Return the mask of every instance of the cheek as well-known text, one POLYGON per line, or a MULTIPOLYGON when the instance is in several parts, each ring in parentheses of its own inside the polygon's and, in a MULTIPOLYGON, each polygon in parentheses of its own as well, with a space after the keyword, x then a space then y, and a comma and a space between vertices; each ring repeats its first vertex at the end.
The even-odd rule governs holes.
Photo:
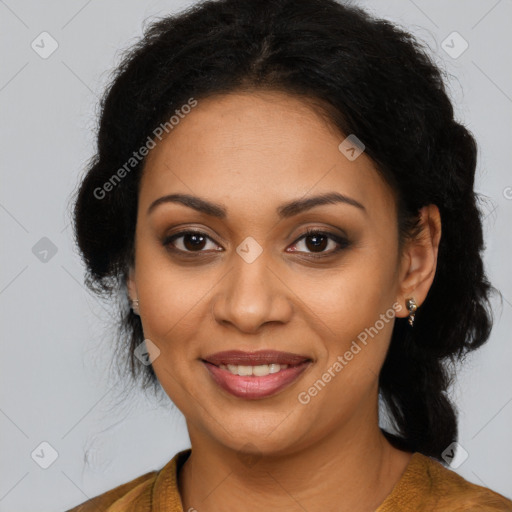
POLYGON ((140 308, 145 337, 154 341, 162 351, 174 352, 174 356, 179 356, 178 351, 190 346, 189 340, 196 334, 200 320, 205 314, 209 292, 215 285, 214 277, 208 277, 207 273, 200 274, 191 267, 179 267, 171 263, 164 250, 152 248, 149 244, 145 246, 141 245, 136 255, 137 288, 140 304, 140 308), (179 344, 172 343, 172 339, 179 339, 183 342, 179 344))
MULTIPOLYGON (((376 247, 368 250, 355 252, 336 270, 318 281, 311 280, 307 285, 308 292, 305 296, 305 301, 309 308, 317 314, 312 317, 318 319, 319 324, 329 328, 328 333, 335 339, 348 343, 366 329, 374 325, 379 319, 381 314, 387 314, 388 326, 389 318, 393 315, 389 311, 396 298, 396 282, 392 258, 382 258, 378 256, 379 252, 376 247)), ((387 331, 379 322, 379 330, 387 331)))
POLYGON ((141 313, 144 323, 156 334, 160 337, 172 329, 179 328, 195 315, 194 309, 200 310, 200 299, 204 292, 201 286, 195 287, 193 283, 189 280, 180 279, 179 275, 170 276, 165 272, 144 272, 140 282, 139 295, 141 306, 141 313))
POLYGON ((378 376, 386 355, 393 328, 395 317, 394 305, 396 298, 396 283, 392 250, 383 258, 377 256, 383 252, 373 247, 359 251, 350 258, 346 260, 346 264, 316 286, 310 283, 307 305, 313 311, 311 329, 321 334, 322 343, 318 367, 306 384, 304 399, 316 404, 320 408, 316 412, 321 418, 325 414, 319 403, 329 403, 343 415, 350 414, 364 398, 374 393, 377 386, 378 376))
POLYGON ((158 381, 176 406, 183 412, 192 417, 196 414, 196 406, 190 396, 201 396, 196 387, 194 373, 196 367, 191 368, 191 362, 196 359, 200 342, 198 331, 200 323, 207 313, 205 309, 208 292, 215 283, 203 275, 200 280, 191 270, 182 270, 160 257, 156 257, 149 252, 139 251, 136 270, 141 317, 145 337, 155 343, 160 351, 158 356, 152 363, 158 381))
POLYGON ((215 283, 203 278, 199 280, 176 271, 170 273, 168 269, 153 270, 142 273, 141 300, 145 300, 147 309, 141 308, 141 316, 145 337, 154 342, 159 348, 159 355, 152 363, 153 369, 160 384, 174 404, 191 423, 209 424, 212 420, 208 412, 208 402, 205 403, 203 389, 204 377, 198 377, 204 371, 197 359, 210 331, 201 327, 208 315, 207 299, 215 283))
POLYGON ((360 292, 358 305, 348 302, 343 304, 344 310, 338 309, 330 313, 331 317, 322 316, 322 321, 329 326, 329 337, 323 338, 323 346, 318 366, 301 388, 297 400, 322 428, 329 430, 341 421, 348 421, 364 403, 372 402, 378 390, 378 376, 386 355, 394 324, 394 316, 393 301, 383 301, 378 293, 369 295, 368 288, 365 294, 360 292))

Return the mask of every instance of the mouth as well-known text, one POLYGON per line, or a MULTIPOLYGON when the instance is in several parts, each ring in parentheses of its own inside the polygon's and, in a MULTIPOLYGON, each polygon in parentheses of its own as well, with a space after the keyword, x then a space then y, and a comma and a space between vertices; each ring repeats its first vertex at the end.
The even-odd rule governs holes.
POLYGON ((290 353, 274 351, 245 352, 239 351, 228 351, 209 355, 202 360, 214 382, 224 390, 236 397, 248 399, 260 399, 272 396, 280 392, 296 381, 299 377, 313 362, 310 357, 290 353))

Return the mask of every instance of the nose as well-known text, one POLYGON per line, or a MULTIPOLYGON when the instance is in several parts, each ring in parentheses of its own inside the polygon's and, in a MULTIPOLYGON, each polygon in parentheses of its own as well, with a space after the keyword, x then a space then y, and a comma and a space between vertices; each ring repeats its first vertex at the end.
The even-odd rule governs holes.
POLYGON ((216 322, 225 325, 229 325, 245 333, 254 333, 259 331, 265 324, 272 323, 286 324, 291 319, 293 312, 292 298, 293 294, 290 289, 274 269, 269 265, 269 261, 262 255, 250 264, 236 255, 231 270, 221 282, 213 299, 212 312, 216 322))

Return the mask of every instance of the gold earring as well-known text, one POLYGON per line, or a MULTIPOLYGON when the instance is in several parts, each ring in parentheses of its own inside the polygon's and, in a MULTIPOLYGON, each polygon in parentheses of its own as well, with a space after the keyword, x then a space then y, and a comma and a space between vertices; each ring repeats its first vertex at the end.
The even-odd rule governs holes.
POLYGON ((133 312, 137 315, 139 315, 139 300, 137 299, 130 299, 130 305, 133 312))
POLYGON ((406 300, 406 306, 409 312, 408 322, 411 327, 413 326, 415 315, 415 313, 418 307, 416 302, 414 298, 410 298, 406 300))

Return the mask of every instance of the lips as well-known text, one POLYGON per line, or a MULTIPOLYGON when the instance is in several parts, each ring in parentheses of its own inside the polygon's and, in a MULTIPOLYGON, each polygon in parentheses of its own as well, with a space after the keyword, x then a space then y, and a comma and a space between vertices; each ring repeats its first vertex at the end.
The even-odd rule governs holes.
POLYGON ((267 351, 251 352, 233 351, 219 352, 205 357, 202 361, 214 382, 225 391, 236 397, 246 399, 262 399, 275 395, 291 385, 312 363, 311 358, 296 354, 269 350, 267 351))
POLYGON ((230 351, 218 352, 204 357, 203 360, 216 366, 232 364, 230 365, 256 366, 272 364, 276 364, 293 366, 301 364, 312 359, 305 356, 292 353, 269 350, 254 352, 230 351))

